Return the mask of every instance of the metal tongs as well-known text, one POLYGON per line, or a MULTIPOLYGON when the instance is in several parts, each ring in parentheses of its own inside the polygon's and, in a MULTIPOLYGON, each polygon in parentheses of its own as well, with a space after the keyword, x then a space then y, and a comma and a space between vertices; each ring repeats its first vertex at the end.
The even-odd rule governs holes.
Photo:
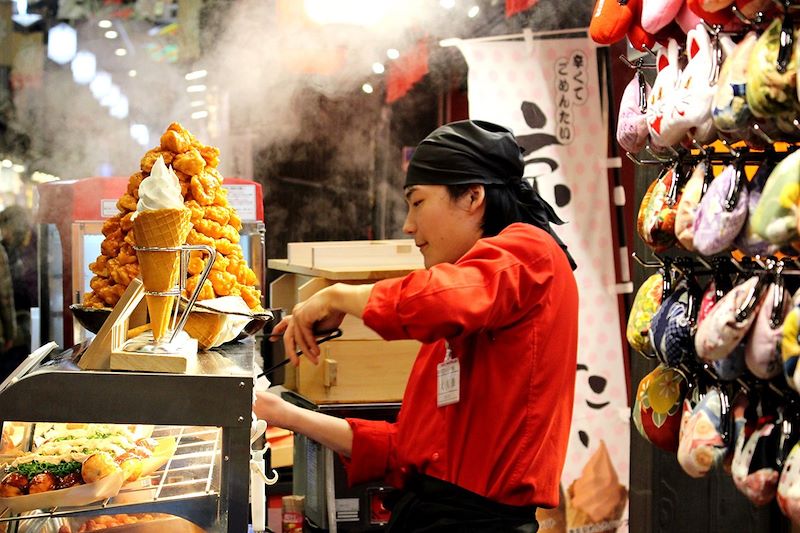
MULTIPOLYGON (((322 337, 317 339, 317 343, 318 345, 333 339, 341 337, 343 333, 342 330, 338 328, 334 330, 315 333, 315 337, 322 337)), ((276 370, 288 364, 292 359, 287 358, 277 364, 267 369, 256 377, 262 377, 270 374, 276 370)), ((296 350, 295 355, 299 357, 303 354, 303 350, 296 350)), ((271 333, 269 337, 273 336, 271 333)))

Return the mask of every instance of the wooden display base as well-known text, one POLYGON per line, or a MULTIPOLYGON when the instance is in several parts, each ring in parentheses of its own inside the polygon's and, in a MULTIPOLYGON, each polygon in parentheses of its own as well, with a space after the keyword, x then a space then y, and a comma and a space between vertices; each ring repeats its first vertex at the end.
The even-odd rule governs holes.
POLYGON ((135 278, 129 285, 96 336, 79 361, 78 366, 85 370, 122 370, 155 372, 184 373, 196 359, 197 351, 197 341, 188 337, 186 341, 176 344, 175 353, 156 353, 125 350, 133 344, 142 344, 151 333, 146 333, 130 340, 127 339, 129 320, 131 315, 143 298, 145 293, 141 279, 135 278))
POLYGON ((175 349, 177 353, 146 353, 125 350, 125 347, 142 339, 142 337, 138 337, 127 342, 120 350, 112 351, 110 357, 110 368, 114 370, 177 373, 185 373, 190 366, 196 361, 198 345, 196 339, 190 338, 175 349))

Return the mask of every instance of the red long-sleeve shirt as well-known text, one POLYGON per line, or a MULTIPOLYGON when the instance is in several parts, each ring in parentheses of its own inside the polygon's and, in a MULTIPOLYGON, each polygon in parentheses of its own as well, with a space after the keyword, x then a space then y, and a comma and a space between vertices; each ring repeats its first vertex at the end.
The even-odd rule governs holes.
POLYGON ((456 264, 441 264, 400 278, 380 281, 374 286, 363 315, 364 322, 386 339, 416 339, 424 343, 412 368, 397 423, 347 419, 354 432, 351 459, 344 459, 351 484, 382 478, 401 488, 405 475, 414 470, 452 483, 503 504, 553 507, 558 504, 559 482, 566 455, 575 384, 578 326, 578 291, 568 260, 549 234, 529 224, 512 224, 495 237, 481 239, 456 264), (445 339, 460 362, 460 402, 437 408, 437 365, 445 359, 445 339))

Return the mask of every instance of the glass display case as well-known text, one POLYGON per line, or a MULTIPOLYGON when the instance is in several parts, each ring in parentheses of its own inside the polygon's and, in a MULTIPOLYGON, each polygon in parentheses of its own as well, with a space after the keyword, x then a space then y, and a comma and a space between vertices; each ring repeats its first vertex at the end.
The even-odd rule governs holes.
MULTIPOLYGON (((116 495, 86 505, 74 507, 53 506, 21 513, 0 508, 0 531, 78 531, 77 524, 109 519, 134 520, 156 517, 152 531, 212 531, 245 532, 248 528, 250 437, 255 342, 248 340, 197 354, 197 363, 188 374, 175 374, 101 371, 83 371, 76 365, 88 342, 62 352, 53 342, 31 354, 0 387, 0 421, 17 427, 19 451, 30 450, 37 425, 57 423, 100 423, 150 426, 153 439, 174 441, 174 451, 156 471, 122 487, 116 495)), ((14 453, 0 457, 8 463, 14 453)))

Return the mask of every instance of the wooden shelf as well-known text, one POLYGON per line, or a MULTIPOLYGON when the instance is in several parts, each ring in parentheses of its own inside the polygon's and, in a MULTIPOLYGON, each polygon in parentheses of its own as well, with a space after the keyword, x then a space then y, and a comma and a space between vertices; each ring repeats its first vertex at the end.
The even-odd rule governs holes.
POLYGON ((377 280, 404 276, 409 273, 420 268, 419 265, 396 266, 369 266, 331 267, 322 269, 290 264, 287 259, 269 259, 268 267, 275 270, 314 277, 322 277, 331 280, 339 281, 348 280, 377 280))

